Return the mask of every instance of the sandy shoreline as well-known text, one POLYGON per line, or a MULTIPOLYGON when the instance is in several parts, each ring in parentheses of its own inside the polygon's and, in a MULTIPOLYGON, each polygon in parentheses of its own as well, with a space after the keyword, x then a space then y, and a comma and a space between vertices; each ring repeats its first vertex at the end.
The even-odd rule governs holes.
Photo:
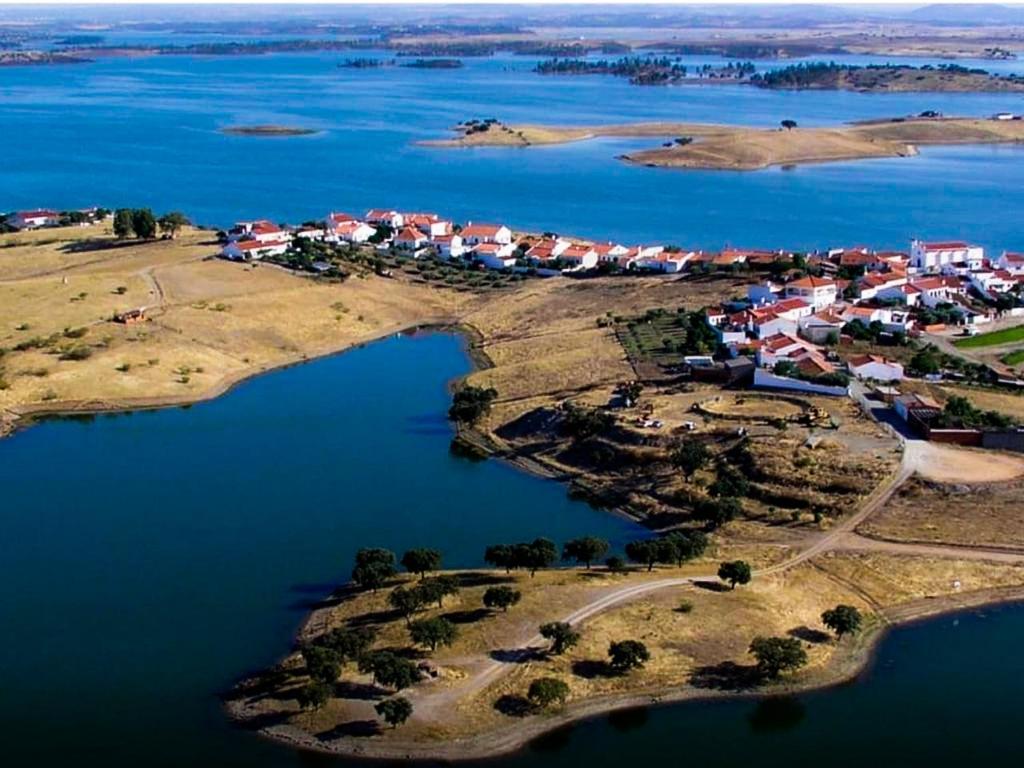
MULTIPOLYGON (((856 680, 872 663, 878 647, 891 628, 931 619, 941 615, 964 612, 987 606, 1024 602, 1024 586, 981 590, 967 594, 917 600, 881 612, 883 624, 845 641, 845 653, 828 665, 816 679, 810 681, 778 684, 755 690, 729 691, 702 689, 688 685, 592 699, 570 704, 560 711, 526 723, 514 720, 504 729, 472 738, 431 744, 394 742, 385 744, 355 738, 326 744, 307 732, 293 726, 277 725, 255 729, 260 736, 297 748, 338 756, 386 760, 405 759, 450 761, 476 760, 510 754, 523 748, 535 739, 569 725, 622 710, 690 702, 731 699, 753 699, 823 690, 856 680)), ((247 717, 246 708, 238 701, 227 701, 225 707, 230 716, 244 728, 247 717)))

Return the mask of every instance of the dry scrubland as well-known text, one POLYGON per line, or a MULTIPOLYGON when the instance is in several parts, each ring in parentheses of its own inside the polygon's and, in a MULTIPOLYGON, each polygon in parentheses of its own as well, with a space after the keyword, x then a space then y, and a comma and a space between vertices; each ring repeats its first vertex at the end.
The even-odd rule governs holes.
POLYGON ((569 127, 527 125, 515 126, 495 125, 488 131, 468 134, 449 140, 430 143, 435 146, 526 146, 562 143, 606 136, 692 137, 692 143, 633 152, 622 158, 632 163, 658 167, 704 169, 753 170, 776 166, 914 155, 918 145, 1012 143, 1024 140, 1024 122, 961 118, 945 119, 920 119, 852 124, 831 128, 798 128, 790 130, 693 123, 643 123, 628 125, 569 127))
POLYGON ((254 373, 338 350, 417 324, 450 321, 472 302, 471 296, 396 280, 354 276, 343 283, 318 282, 268 265, 250 267, 210 258, 219 250, 210 232, 188 230, 172 241, 118 243, 104 227, 46 230, 0 237, 0 347, 8 350, 0 360, 4 388, 0 390, 0 411, 27 413, 40 409, 129 407, 193 401, 218 394, 233 383, 254 373), (148 322, 126 326, 110 321, 115 312, 146 306, 148 322))

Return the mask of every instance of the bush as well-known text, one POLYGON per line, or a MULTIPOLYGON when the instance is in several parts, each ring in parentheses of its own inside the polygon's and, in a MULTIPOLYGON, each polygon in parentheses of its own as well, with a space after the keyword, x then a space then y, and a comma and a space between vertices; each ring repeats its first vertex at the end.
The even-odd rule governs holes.
POLYGON ((539 708, 546 708, 555 704, 563 705, 569 696, 569 686, 563 681, 556 678, 549 677, 535 680, 529 686, 527 697, 532 704, 539 708))

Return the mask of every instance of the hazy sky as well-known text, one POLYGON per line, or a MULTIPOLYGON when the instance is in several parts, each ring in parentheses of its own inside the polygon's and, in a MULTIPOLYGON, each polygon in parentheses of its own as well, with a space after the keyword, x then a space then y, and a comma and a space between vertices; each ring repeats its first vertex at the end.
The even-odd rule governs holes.
MULTIPOLYGON (((579 0, 558 0, 554 2, 543 0, 463 0, 456 2, 450 0, 420 0, 413 2, 406 0, 375 0, 371 3, 364 0, 244 0, 240 2, 225 2, 221 0, 103 0, 99 3, 95 0, 0 0, 0 6, 9 5, 158 5, 179 4, 202 5, 244 5, 248 4, 271 5, 390 5, 514 5, 519 4, 542 5, 564 5, 569 4, 592 5, 692 5, 696 6, 719 5, 789 5, 798 4, 832 6, 842 5, 915 7, 938 4, 970 4, 970 0, 925 0, 921 2, 908 2, 904 0, 812 0, 700 0, 696 2, 673 2, 669 0, 579 0)), ((1003 2, 998 5, 1022 5, 1018 2, 1003 2)))

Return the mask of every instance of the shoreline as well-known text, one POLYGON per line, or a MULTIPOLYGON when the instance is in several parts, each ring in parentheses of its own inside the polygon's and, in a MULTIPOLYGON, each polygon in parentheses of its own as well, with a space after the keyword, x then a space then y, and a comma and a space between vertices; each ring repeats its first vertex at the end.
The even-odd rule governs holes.
POLYGON ((472 121, 455 126, 451 138, 418 141, 415 145, 432 148, 493 148, 520 149, 574 143, 602 138, 623 138, 660 140, 660 145, 626 152, 614 158, 633 166, 688 170, 724 170, 755 171, 770 168, 887 158, 915 157, 922 146, 982 146, 988 144, 1020 145, 1024 140, 1024 121, 979 117, 919 117, 909 116, 818 126, 767 127, 703 123, 644 122, 581 126, 494 123, 482 130, 472 121))
POLYGON ((464 327, 457 318, 427 318, 420 322, 397 324, 339 346, 333 346, 290 356, 277 363, 269 364, 223 378, 207 390, 192 395, 102 400, 61 401, 52 403, 15 406, 0 412, 0 440, 32 427, 45 419, 93 415, 141 412, 176 407, 186 407, 217 399, 248 380, 269 373, 340 354, 384 339, 393 335, 434 330, 450 330, 461 334, 464 327))
MULTIPOLYGON (((328 746, 309 733, 291 725, 277 725, 251 729, 263 738, 297 749, 336 756, 376 760, 415 760, 451 762, 478 760, 507 755, 520 751, 537 739, 564 728, 618 711, 693 702, 728 700, 753 700, 782 695, 792 695, 826 690, 858 680, 876 660, 878 648, 892 629, 986 607, 1024 603, 1024 586, 985 589, 963 594, 916 600, 881 611, 879 624, 846 641, 848 645, 842 657, 827 665, 816 680, 789 682, 752 690, 708 690, 686 685, 597 698, 569 704, 561 711, 541 716, 531 723, 513 722, 501 730, 466 739, 433 744, 407 743, 376 744, 354 738, 328 746)), ((224 700, 224 707, 230 718, 242 729, 247 725, 246 708, 237 701, 224 700)), ((317 614, 314 610, 296 634, 298 638, 317 614)))

